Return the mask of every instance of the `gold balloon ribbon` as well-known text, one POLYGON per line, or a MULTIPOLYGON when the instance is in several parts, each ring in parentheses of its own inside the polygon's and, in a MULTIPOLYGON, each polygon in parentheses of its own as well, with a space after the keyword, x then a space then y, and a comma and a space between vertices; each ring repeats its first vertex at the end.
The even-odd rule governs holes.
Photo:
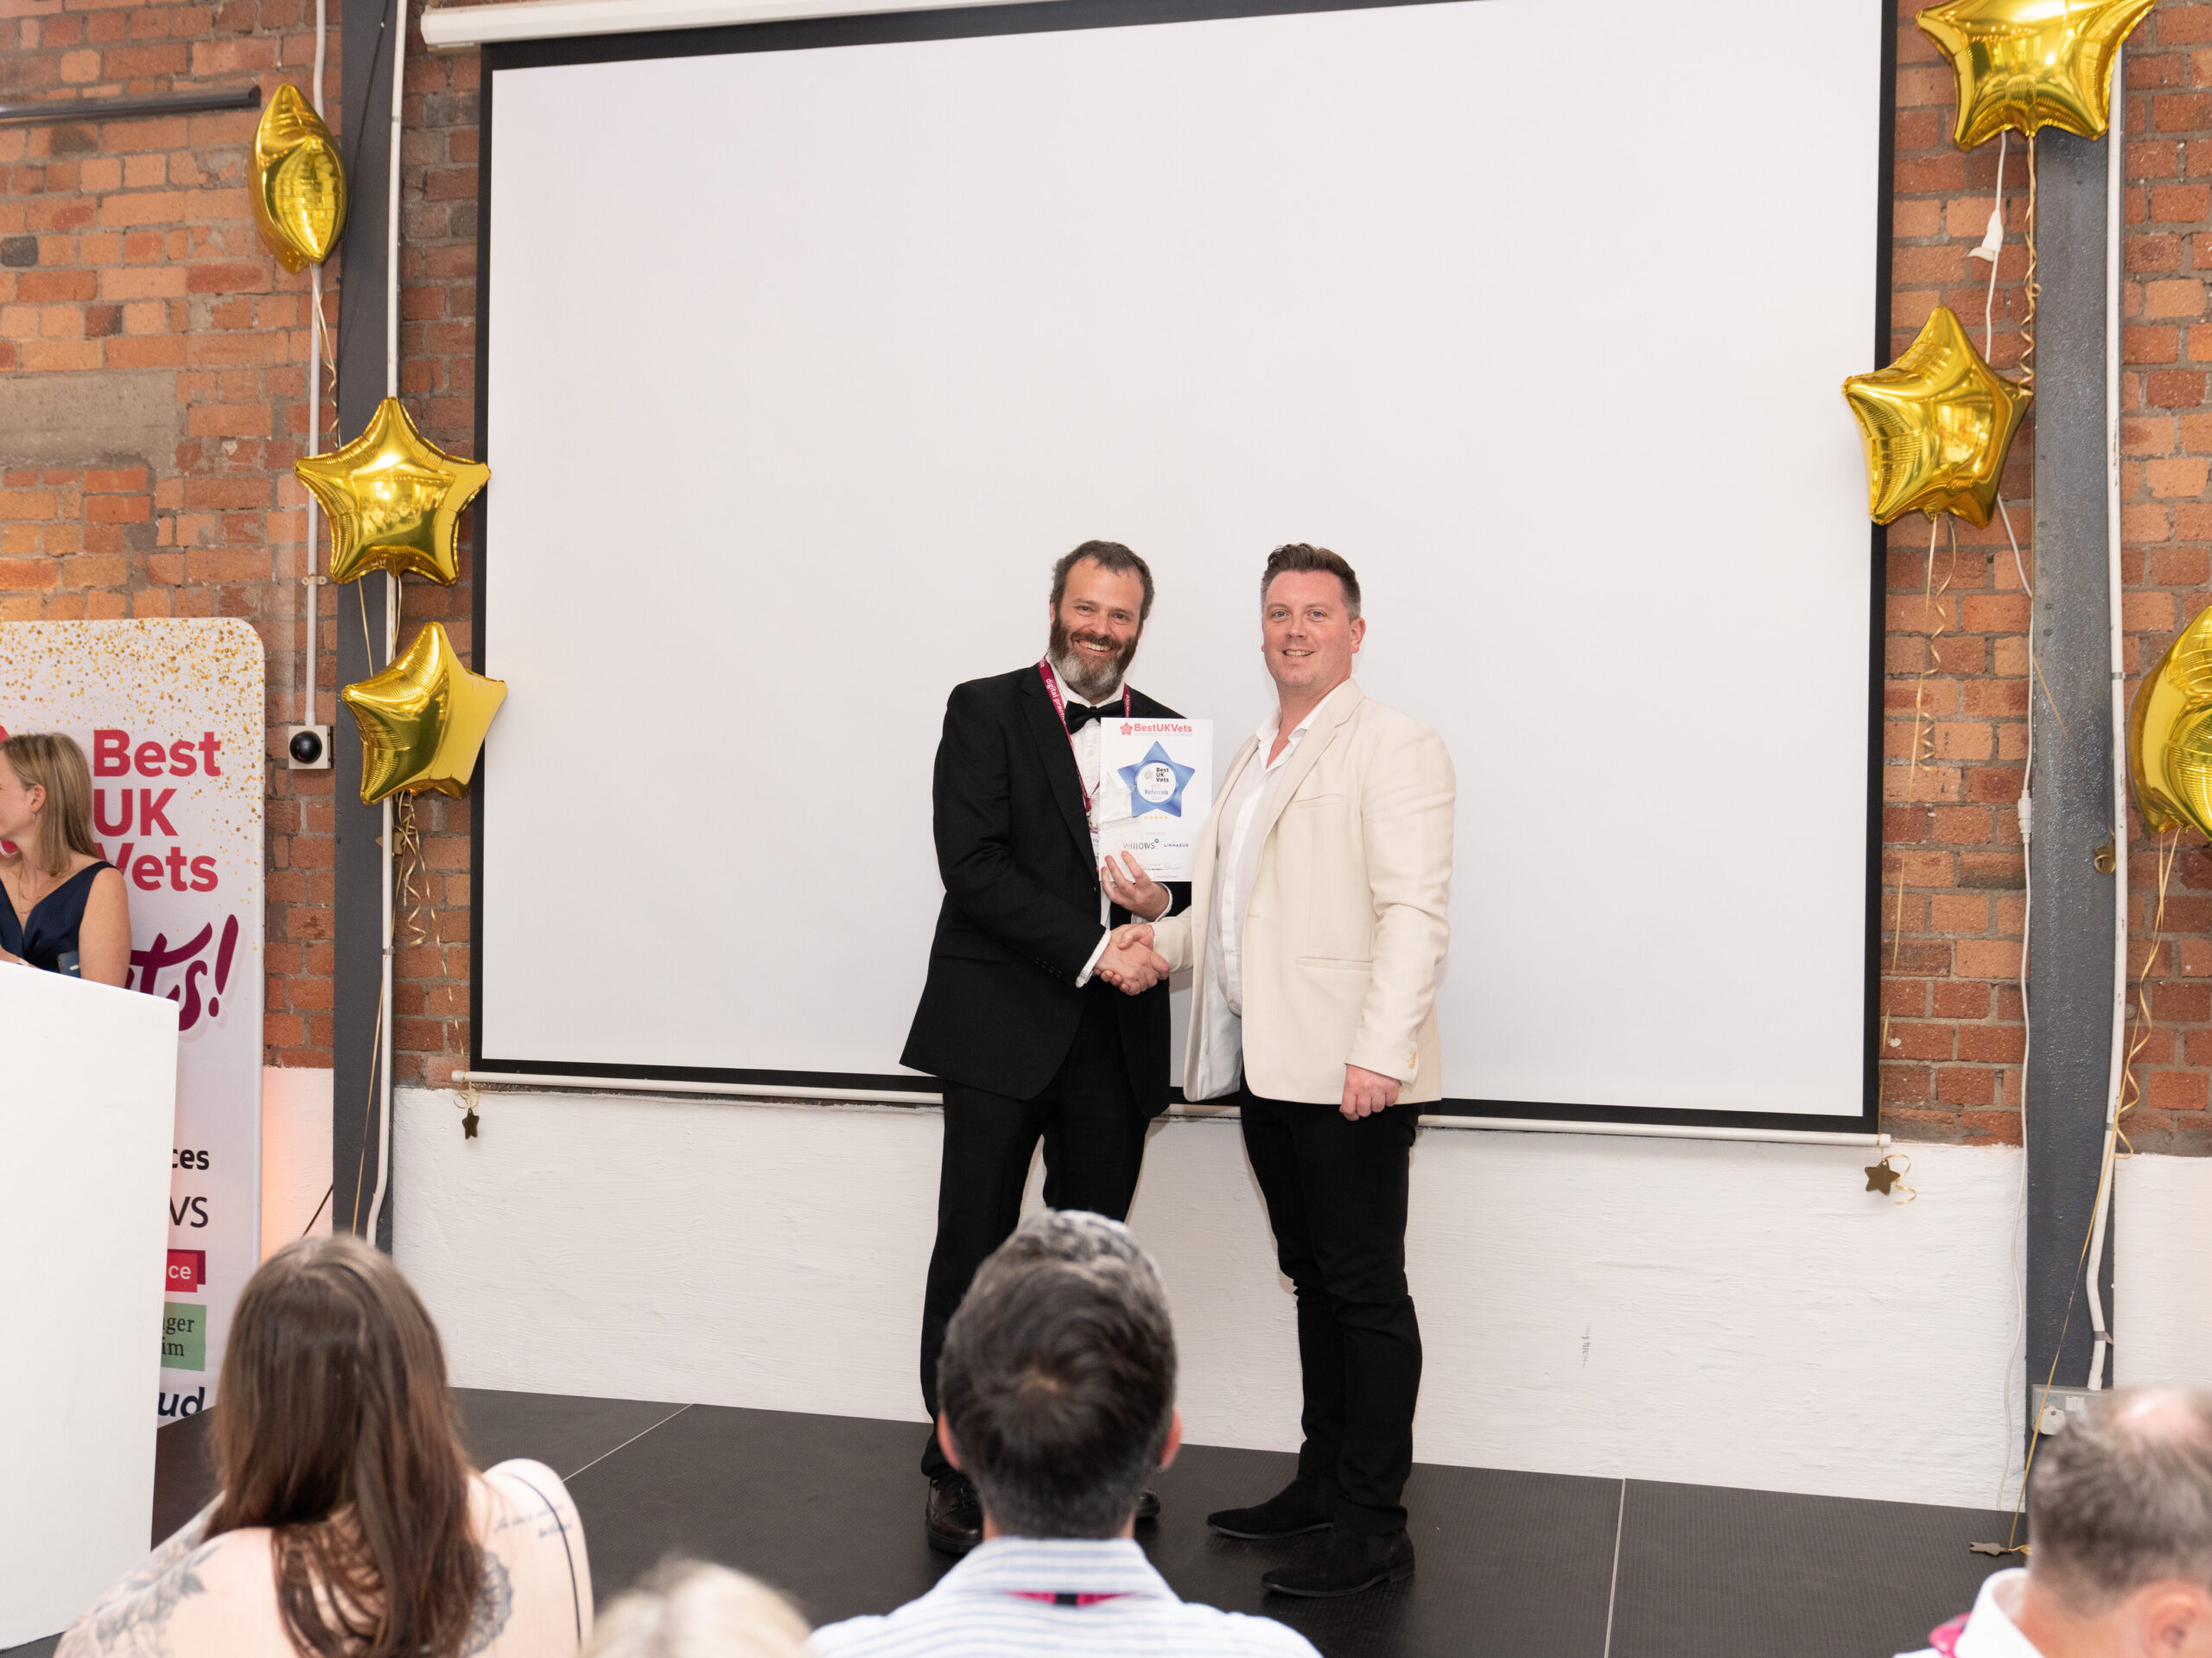
POLYGON ((393 848, 396 909, 404 910, 404 924, 414 935, 402 941, 412 944, 441 943, 435 933, 435 910, 427 910, 430 924, 426 930, 423 920, 427 907, 427 894, 416 890, 418 876, 428 885, 422 840, 416 819, 415 794, 403 791, 396 801, 393 816, 393 848))
MULTIPOLYGON (((2163 943, 2163 924, 2171 871, 2177 852, 2180 829, 2177 825, 2165 835, 2158 852, 2157 893, 2151 948, 2138 980, 2138 1005, 2140 1015, 2136 1033, 2126 1054, 2121 1098, 2117 1115, 2122 1119, 2139 1103, 2143 1096, 2133 1070, 2135 1058, 2147 1043, 2156 1021, 2147 997, 2152 970, 2163 943)), ((2134 1151, 2125 1133, 2115 1130, 2118 1139, 2131 1157, 2134 1151)))
POLYGON ((2031 394, 2034 383, 2034 327, 2039 289, 2037 280, 2037 143, 2032 131, 2027 143, 2028 202, 2024 235, 2027 253, 2027 264, 2024 284, 2024 312, 2022 327, 2021 385, 2031 394))
MULTIPOLYGON (((1927 677, 1941 666, 1938 640, 1947 624, 1939 602, 1946 592, 1956 563, 1955 520, 1948 516, 1931 519, 1931 537, 1926 561, 1923 594, 1923 618, 1934 617, 1929 635, 1927 658, 1916 678, 1913 729, 1906 800, 1910 804, 1916 789, 1917 768, 1924 753, 1933 765, 1932 733, 1926 726, 1924 715, 1924 688, 1927 677), (1951 523, 1950 559, 1943 587, 1938 588, 1933 581, 1934 556, 1942 524, 1951 523)), ((1901 851, 1893 912, 1890 977, 1896 977, 1901 952, 1906 861, 1901 851)), ((1885 997, 1879 1037, 1881 1057, 1886 1057, 1890 1045, 1889 1032, 1891 1015, 1885 997)), ((1878 1111, 1885 1096, 1885 1082, 1878 1064, 1878 1111)))

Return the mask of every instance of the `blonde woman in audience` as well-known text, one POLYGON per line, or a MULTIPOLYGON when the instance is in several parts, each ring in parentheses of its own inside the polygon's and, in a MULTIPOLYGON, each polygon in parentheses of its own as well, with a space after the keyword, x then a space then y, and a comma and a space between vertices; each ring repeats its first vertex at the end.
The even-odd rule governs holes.
POLYGON ((0 857, 0 966, 21 964, 119 987, 126 985, 130 968, 130 924, 124 876, 104 861, 93 835, 92 785, 86 758, 77 743, 67 734, 25 733, 0 740, 0 839, 16 849, 0 857))
POLYGON ((597 1624, 583 1658, 806 1658, 808 1626, 785 1599, 758 1581, 726 1567, 690 1560, 665 1562, 610 1605, 597 1624))
POLYGON ((459 1443, 439 1337, 421 1302, 389 1259, 350 1236, 291 1242, 258 1269, 241 1296, 224 1360, 213 1427, 219 1495, 100 1601, 63 1636, 56 1658, 570 1658, 593 1621, 590 1581, 581 1522, 561 1480, 541 1464, 517 1459, 478 1473, 459 1443))

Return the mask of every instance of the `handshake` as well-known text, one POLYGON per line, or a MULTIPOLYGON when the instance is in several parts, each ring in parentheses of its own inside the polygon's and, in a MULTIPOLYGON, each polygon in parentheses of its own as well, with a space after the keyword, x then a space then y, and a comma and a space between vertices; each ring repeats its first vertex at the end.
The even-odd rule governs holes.
POLYGON ((1153 948, 1153 929, 1148 923, 1132 923, 1116 930, 1095 970, 1096 976, 1132 996, 1141 993, 1168 977, 1169 962, 1153 948))

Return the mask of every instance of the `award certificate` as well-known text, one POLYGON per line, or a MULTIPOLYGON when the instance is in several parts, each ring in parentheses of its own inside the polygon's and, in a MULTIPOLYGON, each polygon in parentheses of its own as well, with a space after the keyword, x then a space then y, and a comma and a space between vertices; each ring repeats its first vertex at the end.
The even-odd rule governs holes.
POLYGON ((1102 721, 1100 826, 1102 854, 1114 858, 1125 850, 1156 880, 1189 880, 1193 874, 1197 837, 1210 811, 1213 785, 1211 721, 1119 719, 1102 721))

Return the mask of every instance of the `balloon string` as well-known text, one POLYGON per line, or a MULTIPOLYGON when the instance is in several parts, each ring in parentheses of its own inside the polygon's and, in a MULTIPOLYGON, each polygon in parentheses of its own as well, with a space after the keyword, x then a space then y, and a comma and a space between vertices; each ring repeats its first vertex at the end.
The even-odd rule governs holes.
POLYGON ((395 804, 393 820, 393 854, 397 906, 404 910, 404 924, 412 935, 400 942, 414 944, 442 943, 435 932, 435 912, 429 912, 429 924, 426 929, 423 920, 427 900, 427 879, 422 840, 416 819, 415 793, 404 792, 395 804), (424 881, 426 891, 418 893, 416 884, 418 877, 424 881))
MULTIPOLYGON (((2170 832, 2159 850, 2152 945, 2138 981, 2138 1004, 2140 1016, 2137 1032, 2126 1055, 2121 1102, 2117 1115, 2123 1117, 2141 1102, 2141 1089, 2133 1070, 2135 1058, 2147 1043, 2155 1023, 2147 994, 2152 970, 2163 943, 2163 923, 2171 870, 2176 858, 2180 831, 2178 827, 2170 832)), ((2118 1134, 2120 1141, 2133 1156, 2133 1147, 2124 1133, 2118 1134)))
POLYGON ((2004 202, 2004 180, 2010 129, 2001 129, 2000 147, 1998 162, 1993 215, 1993 226, 1999 245, 1989 256, 1990 273, 1985 303, 1985 344, 1983 354, 1986 361, 1993 349, 1993 302, 2001 261, 2004 202))
MULTIPOLYGON (((1916 681, 1914 721, 1905 798, 1909 804, 1916 795, 1917 767, 1925 752, 1932 765, 1932 734, 1927 731, 1924 710, 1924 692, 1927 676, 1941 664, 1936 641, 1945 626, 1938 602, 1952 575, 1948 569, 1942 590, 1936 588, 1933 579, 1935 554, 1944 521, 1940 516, 1930 513, 1931 535, 1926 559, 1923 590, 1923 617, 1934 617, 1929 637, 1928 657, 1916 681)), ((1889 976, 1896 977, 1900 960, 1907 863, 1900 851, 1893 911, 1889 976)), ((1891 1013, 1885 996, 1879 1036, 1881 1055, 1886 1056, 1890 1046, 1891 1013)), ((1883 1100, 1886 1083, 1878 1067, 1878 1109, 1883 1100)), ((1951 567, 1956 567, 1955 525, 1951 531, 1951 567)))
POLYGON ((2025 311, 2022 327, 2021 384, 2031 393, 2034 383, 2034 327, 2039 289, 2037 280, 2037 143, 2031 131, 2027 143, 2028 202, 2024 234, 2028 259, 2024 283, 2025 311))

